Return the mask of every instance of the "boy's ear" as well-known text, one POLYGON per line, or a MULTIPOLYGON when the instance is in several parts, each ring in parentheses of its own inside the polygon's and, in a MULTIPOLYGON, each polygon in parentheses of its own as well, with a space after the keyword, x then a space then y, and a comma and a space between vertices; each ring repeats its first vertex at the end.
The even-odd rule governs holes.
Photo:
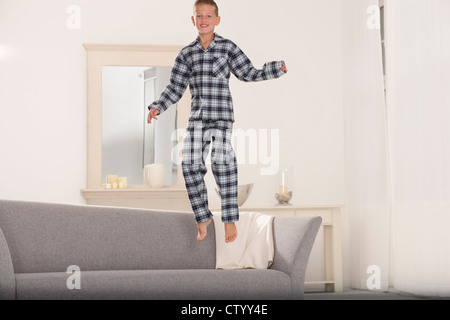
POLYGON ((221 20, 221 17, 219 16, 217 16, 217 21, 216 26, 218 26, 221 20))
POLYGON ((195 21, 194 16, 191 16, 191 21, 192 19, 193 26, 195 26, 195 21))

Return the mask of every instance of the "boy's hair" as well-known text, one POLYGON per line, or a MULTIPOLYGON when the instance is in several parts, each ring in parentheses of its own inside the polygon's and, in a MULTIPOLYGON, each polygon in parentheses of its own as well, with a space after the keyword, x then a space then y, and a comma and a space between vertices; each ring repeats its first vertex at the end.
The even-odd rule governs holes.
POLYGON ((213 0, 196 0, 195 4, 194 5, 194 14, 196 11, 196 9, 198 5, 200 5, 205 4, 210 5, 214 7, 214 9, 216 16, 219 16, 219 10, 217 5, 215 1, 213 0))

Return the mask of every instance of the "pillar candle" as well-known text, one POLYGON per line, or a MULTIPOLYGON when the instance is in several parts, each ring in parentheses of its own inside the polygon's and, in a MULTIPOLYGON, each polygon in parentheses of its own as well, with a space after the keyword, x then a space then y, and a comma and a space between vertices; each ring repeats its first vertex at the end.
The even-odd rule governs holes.
POLYGON ((127 177, 119 177, 118 180, 119 184, 119 188, 127 188, 128 186, 127 181, 127 177))
POLYGON ((107 183, 111 184, 111 185, 115 182, 119 182, 117 181, 118 177, 117 175, 107 175, 107 183))

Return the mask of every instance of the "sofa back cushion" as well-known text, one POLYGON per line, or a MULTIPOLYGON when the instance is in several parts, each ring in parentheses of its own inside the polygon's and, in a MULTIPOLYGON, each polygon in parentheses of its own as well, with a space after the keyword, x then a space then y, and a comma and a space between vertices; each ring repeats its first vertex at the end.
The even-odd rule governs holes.
POLYGON ((15 273, 58 272, 66 272, 69 266, 76 265, 82 270, 146 270, 169 269, 215 269, 215 236, 213 227, 208 227, 208 237, 201 243, 196 242, 197 230, 193 215, 189 213, 153 210, 58 204, 0 200, 0 228, 3 232, 10 251, 15 273))

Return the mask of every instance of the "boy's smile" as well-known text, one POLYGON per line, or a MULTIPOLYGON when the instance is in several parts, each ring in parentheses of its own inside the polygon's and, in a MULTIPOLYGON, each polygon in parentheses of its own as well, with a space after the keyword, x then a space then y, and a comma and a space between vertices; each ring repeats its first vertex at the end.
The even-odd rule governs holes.
POLYGON ((213 6, 205 4, 197 6, 193 16, 191 18, 193 23, 197 28, 200 35, 206 35, 214 33, 215 26, 217 26, 220 22, 220 16, 215 15, 215 11, 213 6))

